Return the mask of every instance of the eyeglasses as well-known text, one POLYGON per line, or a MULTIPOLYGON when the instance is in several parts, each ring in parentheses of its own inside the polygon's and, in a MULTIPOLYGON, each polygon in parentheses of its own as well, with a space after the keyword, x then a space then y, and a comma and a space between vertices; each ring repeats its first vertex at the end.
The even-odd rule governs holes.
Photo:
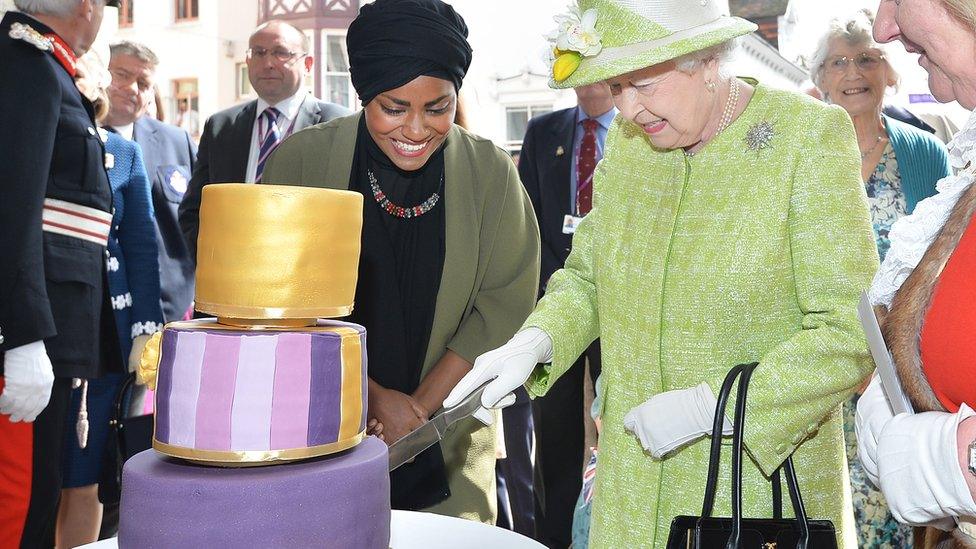
POLYGON ((885 59, 884 55, 863 52, 853 57, 842 56, 833 58, 824 63, 826 70, 836 73, 844 73, 852 62, 860 72, 870 72, 876 70, 880 65, 883 59, 885 59))
POLYGON ((307 55, 305 52, 294 52, 281 48, 277 48, 270 50, 260 47, 252 47, 245 51, 248 59, 255 58, 262 59, 266 58, 269 54, 282 64, 287 64, 307 55))

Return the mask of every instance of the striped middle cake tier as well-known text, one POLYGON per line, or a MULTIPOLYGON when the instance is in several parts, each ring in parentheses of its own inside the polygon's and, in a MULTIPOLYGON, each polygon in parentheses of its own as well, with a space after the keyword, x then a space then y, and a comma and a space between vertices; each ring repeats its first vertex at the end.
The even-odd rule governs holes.
POLYGON ((365 328, 356 324, 320 319, 317 325, 305 328, 280 328, 246 329, 218 324, 213 318, 167 324, 158 340, 157 371, 155 377, 155 422, 153 447, 160 452, 175 457, 222 465, 258 465, 321 456, 352 448, 364 438, 367 390, 365 328))

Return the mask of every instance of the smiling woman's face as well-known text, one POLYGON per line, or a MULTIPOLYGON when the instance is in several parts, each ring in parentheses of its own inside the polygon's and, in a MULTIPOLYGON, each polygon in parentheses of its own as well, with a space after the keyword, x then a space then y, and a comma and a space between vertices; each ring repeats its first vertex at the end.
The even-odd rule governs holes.
POLYGON ((853 117, 874 113, 879 115, 887 86, 896 84, 886 62, 882 56, 882 52, 873 48, 856 45, 841 37, 837 37, 830 41, 827 54, 822 69, 821 90, 830 102, 841 106, 853 117))
POLYGON ((456 110, 456 91, 453 84, 447 80, 423 75, 398 88, 379 94, 364 107, 366 127, 370 135, 387 157, 399 168, 406 171, 413 171, 423 167, 446 139, 454 121, 456 110))
POLYGON ((971 110, 976 107, 976 33, 964 23, 949 13, 939 0, 881 0, 874 26, 874 38, 879 42, 901 41, 909 52, 920 54, 919 63, 928 73, 929 87, 934 97, 941 102, 956 100, 964 107, 971 110))

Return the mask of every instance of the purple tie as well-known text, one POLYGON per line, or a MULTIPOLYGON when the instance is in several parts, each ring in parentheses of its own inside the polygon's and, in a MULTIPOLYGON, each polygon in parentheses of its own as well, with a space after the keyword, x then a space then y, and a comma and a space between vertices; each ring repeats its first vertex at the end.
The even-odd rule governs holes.
POLYGON ((258 160, 256 171, 255 182, 261 181, 265 164, 268 158, 280 142, 281 137, 277 122, 281 114, 275 107, 269 107, 262 112, 259 124, 259 132, 261 136, 258 160))

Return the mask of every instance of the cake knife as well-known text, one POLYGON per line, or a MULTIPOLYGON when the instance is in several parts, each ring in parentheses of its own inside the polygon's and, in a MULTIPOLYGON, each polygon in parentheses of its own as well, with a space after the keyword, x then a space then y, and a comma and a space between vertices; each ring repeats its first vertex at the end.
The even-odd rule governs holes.
POLYGON ((438 412, 420 427, 404 436, 389 446, 389 471, 393 471, 442 439, 450 427, 462 419, 472 416, 481 406, 481 398, 487 382, 455 406, 438 412))

